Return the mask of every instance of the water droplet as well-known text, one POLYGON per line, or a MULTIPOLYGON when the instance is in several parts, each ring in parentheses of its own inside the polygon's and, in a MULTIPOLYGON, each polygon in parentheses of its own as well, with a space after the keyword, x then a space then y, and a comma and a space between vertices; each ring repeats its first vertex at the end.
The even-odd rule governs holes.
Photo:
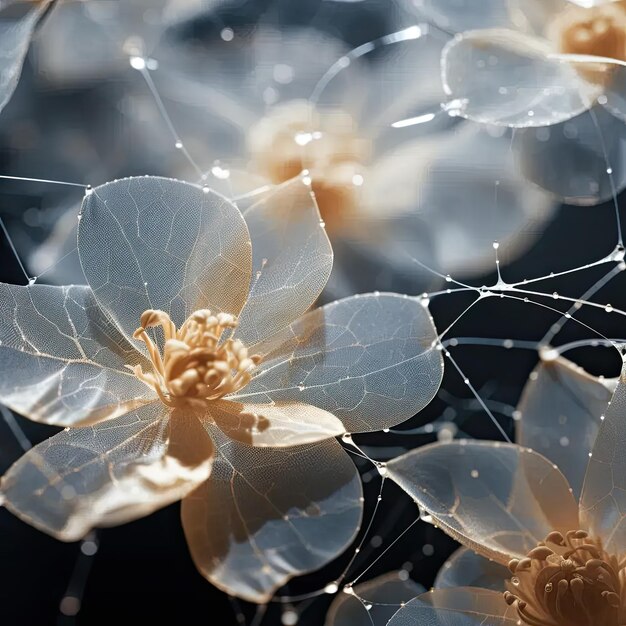
POLYGON ((183 145, 181 141, 179 140, 178 139, 175 143, 175 147, 178 149, 182 149, 183 145))
POLYGON ((324 588, 324 592, 328 594, 333 594, 337 593, 338 589, 338 587, 337 583, 333 582, 327 584, 324 588))
POLYGON ((478 478, 479 476, 479 471, 475 469, 471 470, 470 474, 472 478, 478 478))
POLYGON ((227 42, 232 41, 234 37, 234 32, 232 28, 226 27, 220 32, 220 36, 222 40, 227 42))
POLYGON ((381 476, 386 476, 388 471, 385 463, 376 463, 376 467, 378 472, 381 476))
POLYGON ((347 443, 351 443, 352 441, 352 437, 351 433, 344 433, 342 436, 342 440, 347 443))
POLYGON ((605 310, 608 314, 609 313, 613 311, 613 308, 611 304, 606 304, 605 306, 605 310))
POLYGON ((511 578, 511 582, 514 586, 518 586, 520 583, 520 581, 518 577, 513 577, 511 578))
POLYGON ((546 593, 551 593, 553 589, 553 584, 551 583, 547 583, 544 588, 546 593))
POLYGON ((144 58, 137 56, 131 56, 129 61, 132 68, 140 71, 145 69, 146 67, 146 61, 144 58))

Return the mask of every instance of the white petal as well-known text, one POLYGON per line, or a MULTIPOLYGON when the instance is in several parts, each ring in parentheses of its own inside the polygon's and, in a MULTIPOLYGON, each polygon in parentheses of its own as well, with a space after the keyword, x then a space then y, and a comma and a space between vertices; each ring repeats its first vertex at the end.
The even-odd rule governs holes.
POLYGON ((317 206, 309 188, 299 177, 275 188, 245 212, 244 217, 251 235, 253 259, 253 280, 248 300, 241 314, 235 336, 250 346, 276 333, 287 326, 305 312, 314 304, 325 285, 331 272, 333 257, 331 246, 322 224, 317 206))
POLYGON ((626 491, 626 458, 624 454, 626 443, 626 369, 623 369, 615 392, 605 413, 588 462, 580 502, 580 511, 581 519, 591 534, 602 539, 606 550, 610 553, 622 553, 626 544, 626 529, 624 495, 626 491))
POLYGON ((553 464, 537 453, 517 445, 494 442, 461 440, 446 444, 433 444, 419 448, 394 459, 387 464, 388 475, 414 498, 420 507, 431 515, 435 524, 468 547, 503 564, 514 558, 522 558, 553 530, 567 531, 578 527, 578 508, 565 478, 553 464))
POLYGON ((6 507, 26 522, 64 541, 73 541, 82 537, 94 527, 116 525, 142 517, 185 496, 209 477, 214 449, 211 441, 196 419, 174 413, 170 418, 168 409, 158 401, 110 422, 90 428, 64 430, 30 450, 12 466, 2 479, 0 490, 6 507))
POLYGON ((240 393, 230 399, 243 402, 299 401, 319 407, 338 417, 349 432, 377 430, 397 424, 409 418, 428 404, 438 390, 443 373, 442 353, 435 349, 436 331, 428 311, 417 299, 385 293, 351 297, 325 306, 305 315, 279 334, 254 348, 264 357, 255 377, 240 393))
POLYGON ((59 426, 72 426, 89 424, 119 416, 154 399, 156 395, 124 366, 141 364, 146 372, 151 367, 123 336, 117 327, 102 313, 89 287, 78 286, 58 287, 41 285, 17 286, 0 283, 0 312, 3 322, 0 326, 0 402, 36 421, 59 426))
POLYGON ((362 494, 359 476, 348 455, 334 439, 314 444, 283 449, 260 449, 237 443, 217 434, 215 438, 218 450, 212 478, 183 501, 182 516, 185 533, 193 559, 201 573, 213 584, 230 594, 254 602, 267 602, 276 590, 294 576, 317 569, 329 562, 345 549, 354 538, 361 522, 362 494))
POLYGON ((447 45, 442 56, 443 85, 449 98, 448 107, 449 113, 484 123, 514 127, 546 126, 565 121, 587 110, 594 102, 600 90, 583 79, 572 65, 565 60, 551 57, 553 51, 546 41, 510 30, 495 29, 470 31, 458 36, 447 45))
POLYGON ((529 379, 524 389, 518 408, 521 418, 517 425, 517 440, 521 445, 529 447, 542 454, 556 464, 567 479, 576 497, 580 495, 589 454, 595 441, 601 421, 600 417, 605 412, 615 386, 615 381, 608 381, 591 376, 573 363, 561 357, 554 358, 544 358, 529 379))
POLYGON ((209 420, 215 422, 220 429, 230 438, 254 447, 287 447, 312 443, 341 435, 346 431, 340 420, 328 412, 313 406, 297 402, 269 404, 242 404, 238 402, 218 401, 210 404, 206 417, 200 421, 209 420))
POLYGON ((78 247, 83 270, 99 304, 118 324, 129 338, 138 327, 141 314, 148 309, 161 309, 168 313, 178 327, 194 310, 204 308, 238 315, 244 305, 249 289, 251 269, 251 249, 247 227, 238 209, 230 202, 212 191, 171 179, 155 177, 137 177, 107 183, 88 192, 83 203, 78 232, 78 247))

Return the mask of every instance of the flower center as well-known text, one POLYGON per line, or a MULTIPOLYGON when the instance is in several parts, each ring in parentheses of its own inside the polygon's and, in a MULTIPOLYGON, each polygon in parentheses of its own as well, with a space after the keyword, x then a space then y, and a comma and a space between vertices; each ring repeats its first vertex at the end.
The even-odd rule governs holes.
POLYGON ((313 189, 323 219, 329 231, 339 228, 345 222, 345 218, 356 206, 359 188, 363 181, 362 165, 369 156, 369 142, 357 135, 354 121, 351 116, 340 110, 317 111, 309 102, 302 100, 292 100, 276 106, 249 131, 248 144, 255 169, 275 183, 284 182, 298 175, 305 169, 309 170, 313 189))
POLYGON ((191 403, 206 403, 236 392, 246 386, 251 378, 251 373, 261 360, 259 355, 249 356, 247 348, 240 340, 222 337, 225 331, 234 329, 237 325, 236 317, 226 313, 213 314, 208 310, 198 310, 188 317, 179 330, 165 311, 149 309, 141 315, 139 328, 134 332, 133 337, 145 342, 152 365, 152 372, 143 372, 141 365, 129 366, 137 378, 155 390, 164 404, 175 407, 191 403), (161 327, 164 340, 162 353, 147 333, 147 329, 161 327))
MULTIPOLYGON (((590 8, 584 8, 572 4, 556 16, 548 28, 548 37, 555 42, 560 51, 567 54, 576 54, 606 57, 626 61, 626 2, 621 1, 590 8)), ((590 67, 579 70, 584 77, 596 82, 601 82, 601 78, 604 74, 597 68, 590 67)))
POLYGON ((530 626, 618 626, 625 623, 626 611, 624 591, 626 559, 608 554, 603 548, 601 540, 590 538, 584 530, 569 531, 564 536, 559 532, 553 532, 522 560, 513 560, 508 564, 513 576, 507 584, 509 590, 504 592, 505 601, 510 605, 515 605, 522 624, 530 626))

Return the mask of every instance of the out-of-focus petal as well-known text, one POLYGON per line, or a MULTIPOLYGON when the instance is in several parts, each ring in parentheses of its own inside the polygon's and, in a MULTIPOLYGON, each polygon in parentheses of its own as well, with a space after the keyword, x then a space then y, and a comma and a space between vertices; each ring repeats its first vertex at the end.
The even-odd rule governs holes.
POLYGON ((207 309, 239 315, 248 294, 251 272, 251 249, 249 235, 244 219, 236 207, 223 197, 207 189, 171 179, 156 177, 137 177, 107 183, 88 192, 83 202, 78 232, 78 248, 84 273, 100 306, 114 319, 129 338, 138 327, 141 314, 148 309, 164 309, 178 327, 194 310, 207 309))
POLYGON ((325 626, 385 626, 394 613, 404 604, 425 591, 423 587, 410 579, 400 577, 400 572, 392 572, 353 587, 353 594, 341 594, 337 596, 331 605, 326 617, 325 626))
POLYGON ((170 0, 134 0, 130 2, 109 2, 105 0, 92 0, 85 2, 78 0, 67 0, 60 3, 43 28, 37 40, 37 62, 45 79, 57 82, 78 81, 91 82, 107 77, 110 73, 129 68, 129 55, 149 56, 168 24, 174 22, 177 16, 168 10, 174 3, 170 0))
POLYGON ((626 544, 626 528, 624 494, 626 487, 626 459, 624 452, 626 445, 626 368, 623 368, 617 387, 604 416, 589 459, 580 500, 580 517, 585 529, 589 530, 591 534, 602 539, 605 549, 610 553, 622 553, 626 544))
POLYGON ((515 607, 510 607, 505 603, 503 594, 490 590, 468 587, 451 589, 438 589, 421 595, 410 602, 398 611, 389 622, 388 626, 515 626, 520 622, 515 607))
POLYGON ((314 304, 325 285, 332 269, 333 255, 331 246, 320 218, 318 209, 309 187, 299 177, 276 188, 245 212, 244 217, 251 235, 253 259, 253 278, 248 299, 239 319, 239 326, 234 334, 247 345, 255 344, 283 329, 305 312, 314 304))
POLYGON ((484 556, 505 564, 512 558, 522 558, 551 532, 555 530, 567 531, 578 527, 578 508, 565 478, 555 466, 541 455, 519 445, 494 442, 457 441, 449 444, 434 444, 419 448, 394 459, 387 464, 388 475, 431 515, 434 522, 453 537, 484 556))
POLYGON ((441 567, 433 585, 435 589, 443 589, 463 587, 475 587, 503 592, 505 591, 505 581, 511 578, 511 573, 509 569, 501 564, 484 557, 467 548, 463 547, 455 551, 447 561, 441 567))
POLYGON ((512 150, 519 160, 521 169, 526 178, 553 194, 561 201, 578 205, 596 205, 611 198, 626 186, 626 124, 599 105, 566 122, 549 127, 522 129, 515 132, 512 150))
POLYGON ((454 32, 460 32, 478 28, 515 27, 511 20, 510 5, 506 0, 419 0, 414 3, 418 15, 432 22, 442 29, 454 32))
POLYGON ((317 442, 343 434, 345 429, 341 421, 330 413, 313 406, 297 402, 269 404, 242 404, 238 402, 218 401, 210 404, 206 415, 201 421, 213 422, 230 438, 245 444, 257 447, 287 447, 317 442))
MULTIPOLYGON (((232 41, 213 40, 206 45, 195 40, 193 46, 183 47, 178 41, 171 45, 160 45, 155 54, 160 66, 153 77, 179 132, 192 154, 207 154, 207 146, 213 151, 212 159, 240 158, 246 149, 246 134, 273 105, 310 96, 329 68, 347 53, 346 45, 327 34, 312 28, 292 28, 280 30, 262 26, 248 34, 239 31, 232 41)), ((362 98, 367 86, 355 73, 340 72, 325 92, 329 104, 351 111, 362 98)))
POLYGON ((348 455, 334 439, 308 445, 282 449, 258 449, 227 439, 217 431, 214 437, 218 450, 211 479, 184 500, 182 506, 182 520, 189 547, 196 566, 209 581, 226 592, 253 602, 267 602, 276 590, 294 576, 317 569, 332 560, 350 544, 359 528, 362 514, 362 490, 357 471, 348 455))
POLYGON ((116 417, 153 400, 156 396, 146 385, 137 379, 124 365, 146 364, 140 353, 135 350, 99 308, 89 287, 78 286, 58 287, 41 285, 19 286, 0 283, 0 402, 35 421, 60 426, 81 426, 116 417))
POLYGON ((110 422, 90 428, 64 430, 30 450, 13 465, 1 480, 0 489, 4 506, 26 522, 66 542, 79 539, 95 526, 111 526, 134 520, 182 498, 204 481, 210 473, 214 449, 212 442, 196 419, 182 414, 172 413, 158 401, 110 422))
MULTIPOLYGON (((380 231, 383 235, 386 230, 385 219, 398 219, 401 215, 405 224, 404 234, 398 233, 399 244, 390 239, 389 251, 403 267, 402 259, 411 256, 444 273, 467 275, 489 271, 494 267, 493 241, 498 241, 509 260, 524 252, 533 241, 541 226, 551 218, 556 205, 548 194, 528 184, 521 174, 511 152, 510 139, 506 134, 495 136, 474 124, 467 123, 431 138, 418 139, 386 154, 372 166, 364 183, 363 192, 366 224, 381 219, 380 231), (427 247, 419 244, 419 236, 425 233, 433 240, 435 262, 430 260, 427 247), (413 232, 414 243, 412 251, 410 237, 413 232)), ((372 232, 372 228, 365 225, 362 230, 372 232)))
POLYGON ((517 424, 517 440, 520 445, 529 447, 542 454, 556 464, 567 479, 577 498, 581 493, 587 461, 597 435, 601 420, 615 387, 615 382, 594 377, 563 357, 552 358, 548 355, 543 357, 540 363, 531 375, 524 389, 518 408, 522 418, 517 424))
POLYGON ((435 349, 436 331, 428 310, 419 300, 395 294, 368 294, 334 302, 305 315, 276 336, 256 346, 254 350, 264 356, 264 361, 257 369, 258 373, 244 390, 231 399, 245 403, 288 402, 302 402, 323 408, 339 418, 349 432, 377 430, 395 425, 409 418, 428 404, 438 390, 443 373, 443 361, 440 351, 435 349))
MULTIPOLYGON (((392 124, 420 116, 439 113, 441 104, 447 99, 440 78, 440 61, 442 50, 447 38, 425 24, 410 27, 385 37, 383 46, 373 47, 372 52, 364 57, 362 63, 369 62, 367 78, 370 87, 360 107, 359 124, 362 133, 376 141, 376 151, 402 141, 416 133, 431 131, 436 122, 431 121, 423 127, 393 128, 392 124)), ((353 63, 342 72, 350 72, 357 63, 353 63)))
POLYGON ((452 40, 442 53, 442 77, 449 100, 448 107, 449 113, 484 123, 518 128, 551 125, 570 119, 591 107, 601 90, 583 79, 572 65, 563 59, 550 57, 553 51, 547 41, 505 29, 468 31, 452 40))
POLYGON ((39 21, 48 9, 51 0, 42 0, 38 2, 15 0, 10 0, 0 6, 0 112, 10 99, 19 81, 24 61, 29 48, 30 42, 39 21))

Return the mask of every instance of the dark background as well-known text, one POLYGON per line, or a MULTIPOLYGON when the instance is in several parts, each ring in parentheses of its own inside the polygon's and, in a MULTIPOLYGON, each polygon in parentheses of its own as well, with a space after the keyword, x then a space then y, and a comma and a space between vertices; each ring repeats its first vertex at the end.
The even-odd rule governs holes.
MULTIPOLYGON (((15 626, 81 625, 87 626, 165 623, 194 625, 252 623, 254 607, 230 599, 199 576, 189 556, 176 504, 143 519, 117 528, 100 530, 84 544, 63 544, 22 523, 0 508, 0 623, 15 626), (80 611, 72 617, 72 603, 60 603, 65 596, 82 597, 80 611), (91 552, 95 541, 98 553, 89 557, 80 550, 91 552)), ((23 78, 13 100, 0 118, 0 173, 81 181, 80 164, 47 155, 35 145, 27 161, 10 139, 18 121, 37 116, 43 138, 58 124, 90 125, 97 115, 99 136, 113 134, 121 143, 120 175, 158 173, 158 163, 151 164, 148 155, 134 162, 130 143, 124 146, 124 121, 98 112, 104 100, 122 86, 114 82, 91 85, 81 89, 33 95, 29 90, 33 67, 27 62, 23 78)), ((396 569, 408 569, 413 579, 427 587, 456 544, 427 523, 418 522, 377 560, 417 516, 416 506, 390 482, 386 483, 379 512, 346 579, 347 583, 371 565, 363 580, 396 569)), ((364 2, 357 23, 348 2, 343 8, 324 0, 303 2, 259 0, 224 4, 218 12, 189 24, 180 37, 214 36, 226 24, 235 30, 248 28, 261 18, 280 24, 308 23, 327 30, 354 46, 389 32, 389 10, 386 2, 364 2), (334 5, 332 22, 324 11, 334 5)), ((562 206, 530 251, 511 264, 502 259, 504 278, 512 282, 580 266, 611 252, 617 243, 614 208, 610 202, 596 207, 562 206)), ((448 366, 439 396, 422 413, 399 428, 409 433, 380 433, 354 438, 372 457, 382 460, 436 439, 438 430, 452 422, 460 435, 488 439, 501 437, 485 413, 479 410, 462 378, 448 366)), ((451 353, 484 399, 502 402, 511 408, 493 412, 508 434, 515 437, 511 411, 537 358, 536 351, 459 345, 451 353)), ((493 298, 482 302, 459 321, 448 337, 511 338, 538 341, 559 315, 529 304, 493 298)), ((48 210, 52 193, 48 185, 0 181, 0 212, 22 256, 43 239, 58 216, 48 210)), ((278 593, 281 597, 319 590, 339 574, 362 539, 361 535, 353 547, 327 568, 292 581, 278 593)), ((578 297, 613 266, 607 265, 535 284, 536 289, 578 297)), ((583 348, 567 354, 594 374, 617 375, 620 362, 615 353, 605 348, 583 348)), ((471 301, 468 295, 455 294, 432 299, 431 310, 438 328, 443 330, 471 301)), ((620 315, 582 309, 580 318, 609 337, 626 336, 620 315)), ((332 597, 323 594, 297 606, 300 625, 321 625, 332 597)), ((371 465, 354 457, 365 481, 366 509, 363 527, 367 526, 381 482, 371 465)), ((0 465, 4 471, 22 451, 7 421, 0 421, 0 465)), ((24 285, 24 277, 3 236, 0 241, 0 280, 24 285)), ((620 274, 593 299, 626 309, 624 278, 620 274)), ((37 443, 55 430, 15 418, 30 440, 37 443)), ((557 344, 593 335, 570 321, 558 337, 557 344)), ((271 603, 260 625, 280 624, 281 602, 271 603)), ((472 280, 477 285, 494 283, 495 273, 472 280)), ((544 300, 548 305, 563 309, 563 302, 544 300)), ((408 293, 416 293, 420 288, 407 286, 408 293)), ((68 198, 65 187, 58 196, 68 198)))

